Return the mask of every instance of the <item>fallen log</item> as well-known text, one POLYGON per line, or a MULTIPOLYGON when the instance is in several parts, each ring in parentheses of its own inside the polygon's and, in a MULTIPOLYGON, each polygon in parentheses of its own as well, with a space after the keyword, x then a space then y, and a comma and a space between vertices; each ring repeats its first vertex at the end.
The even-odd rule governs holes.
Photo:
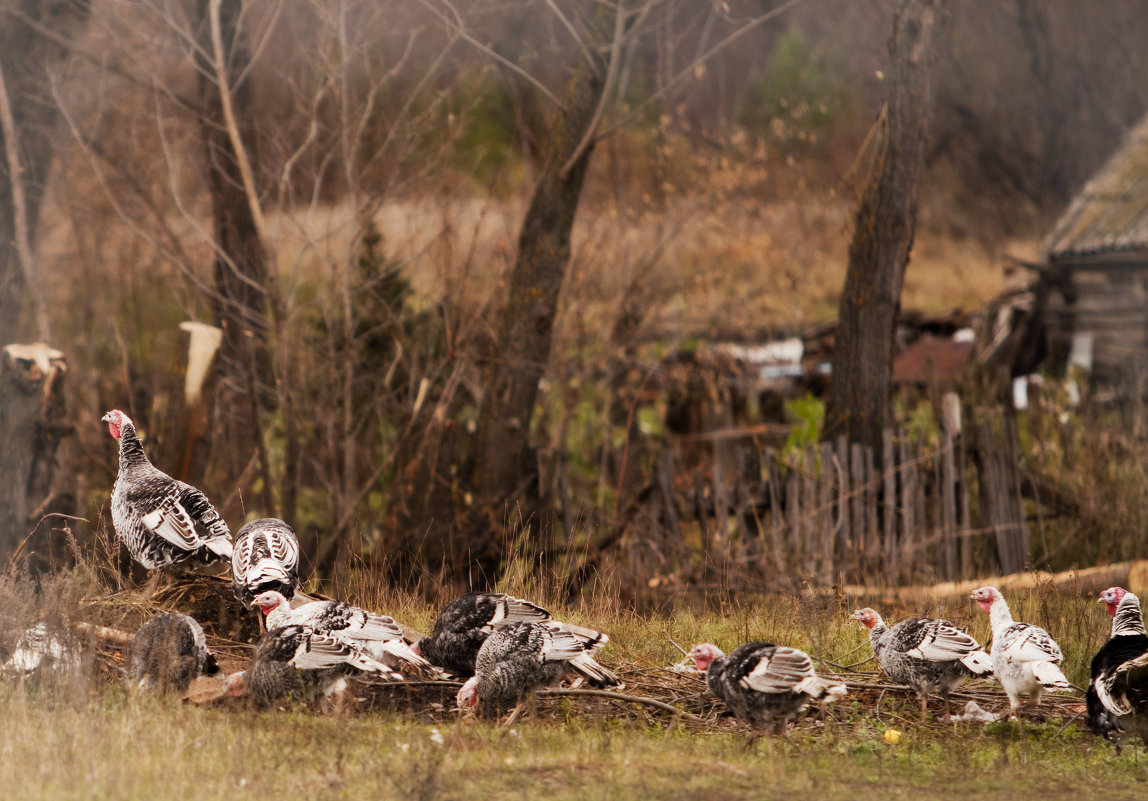
POLYGON ((885 603, 910 602, 919 603, 948 600, 969 595, 973 590, 986 585, 996 586, 1003 591, 1029 589, 1050 585, 1063 591, 1095 596, 1108 587, 1121 586, 1142 597, 1148 592, 1148 560, 1136 560, 1109 565, 1054 573, 1034 571, 956 582, 944 582, 932 585, 885 588, 867 587, 863 585, 845 585, 843 593, 850 598, 878 599, 885 603))

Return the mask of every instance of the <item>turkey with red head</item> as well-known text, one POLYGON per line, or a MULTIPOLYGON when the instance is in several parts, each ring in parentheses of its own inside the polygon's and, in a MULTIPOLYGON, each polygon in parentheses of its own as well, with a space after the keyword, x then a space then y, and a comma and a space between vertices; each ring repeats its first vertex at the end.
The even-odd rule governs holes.
POLYGON ((1121 587, 1111 587, 1100 594, 1099 601, 1106 604, 1108 613, 1113 618, 1110 639, 1098 650, 1091 663, 1091 681, 1086 693, 1087 716, 1085 721, 1092 732, 1107 737, 1125 733, 1136 734, 1148 743, 1148 638, 1138 597, 1121 587))
POLYGON ((799 649, 759 641, 742 645, 727 655, 715 645, 708 643, 694 645, 688 655, 705 675, 709 691, 724 702, 737 719, 751 726, 750 743, 763 733, 784 733, 788 725, 810 701, 819 700, 831 701, 847 692, 843 684, 821 678, 815 673, 810 656, 799 649))
POLYGON ((928 695, 938 695, 943 699, 945 723, 950 720, 949 693, 968 678, 992 676, 992 660, 975 639, 946 620, 931 618, 911 618, 888 627, 878 613, 870 607, 854 611, 851 617, 870 629, 870 644, 879 665, 892 681, 910 686, 920 697, 920 710, 922 721, 926 716, 928 695))
POLYGON ((1043 691, 1064 691, 1073 688, 1059 667, 1063 657, 1060 647, 1047 631, 1032 624, 1015 622, 1007 603, 998 589, 991 586, 984 586, 973 591, 970 596, 982 610, 989 613, 993 635, 990 655, 994 675, 1000 682, 1009 698, 1011 713, 1016 715, 1021 706, 1018 695, 1025 694, 1038 707, 1043 691))
POLYGON ((148 460, 131 419, 120 410, 111 410, 103 418, 112 436, 119 441, 119 468, 111 498, 112 521, 116 535, 127 548, 133 559, 149 570, 194 558, 207 562, 230 559, 232 555, 231 535, 226 523, 201 491, 160 471, 148 460))

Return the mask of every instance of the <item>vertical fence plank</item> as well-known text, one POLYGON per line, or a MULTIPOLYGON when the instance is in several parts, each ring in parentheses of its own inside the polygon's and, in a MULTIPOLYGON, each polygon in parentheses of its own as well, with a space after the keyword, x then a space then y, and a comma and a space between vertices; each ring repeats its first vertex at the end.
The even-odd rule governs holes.
POLYGON ((833 446, 828 443, 823 443, 820 448, 820 489, 818 503, 821 513, 821 561, 820 580, 827 584, 834 580, 836 571, 835 560, 835 535, 837 528, 835 517, 835 494, 837 479, 833 446))
POLYGON ((768 449, 766 453, 767 465, 766 469, 769 501, 769 531, 774 564, 776 569, 784 573, 788 572, 789 568, 783 545, 782 528, 783 530, 782 495, 783 491, 778 470, 776 454, 772 449, 768 449))
POLYGON ((945 538, 944 545, 946 577, 951 580, 956 580, 958 568, 955 481, 955 462, 953 456, 953 437, 946 427, 941 433, 940 473, 941 477, 941 533, 945 538))
POLYGON ((880 532, 878 524, 878 500, 880 496, 879 489, 880 485, 875 462, 876 457, 874 451, 871 447, 864 447, 865 466, 865 479, 864 506, 866 521, 866 557, 872 571, 880 566, 882 553, 880 532))
MULTIPOLYGON (((850 515, 848 502, 849 498, 850 477, 849 462, 849 448, 845 436, 837 437, 835 445, 838 469, 839 483, 837 499, 838 523, 840 530, 838 538, 842 569, 855 569, 853 557, 853 536, 850 520, 850 515)), ((857 579, 862 580, 858 574, 857 579)))
POLYGON ((887 428, 882 433, 882 493, 881 516, 883 531, 883 542, 886 564, 886 581, 892 583, 899 580, 898 559, 899 553, 896 541, 896 476, 895 471, 896 457, 894 439, 892 430, 887 428))
MULTIPOLYGON (((800 534, 802 510, 800 487, 800 478, 796 470, 788 469, 785 484, 785 502, 787 517, 787 538, 792 558, 792 566, 797 567, 803 564, 804 556, 800 534)), ((801 458, 799 454, 796 458, 801 458)))
POLYGON ((850 450, 851 497, 852 518, 851 522, 854 541, 854 551, 858 572, 863 575, 867 572, 864 563, 866 530, 865 526, 866 522, 864 504, 865 475, 864 471, 865 463, 863 446, 858 443, 852 443, 850 450))
POLYGON ((918 560, 915 549, 916 531, 915 496, 916 465, 910 460, 910 451, 907 439, 902 438, 900 446, 901 462, 900 470, 902 535, 901 544, 902 580, 916 573, 918 560))

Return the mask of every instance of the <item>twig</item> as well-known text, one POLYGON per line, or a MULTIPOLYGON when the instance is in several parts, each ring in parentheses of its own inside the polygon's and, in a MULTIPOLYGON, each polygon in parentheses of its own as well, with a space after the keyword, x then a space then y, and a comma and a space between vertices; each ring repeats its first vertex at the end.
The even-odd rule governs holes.
POLYGON ((601 697, 615 700, 652 706, 682 717, 687 720, 701 724, 708 724, 706 720, 669 704, 648 697, 628 695, 604 690, 590 689, 544 689, 538 691, 538 695, 555 696, 584 696, 601 697))
POLYGON ((667 639, 670 643, 675 648, 684 656, 689 656, 688 652, 677 643, 673 639, 670 635, 668 629, 664 632, 667 639))

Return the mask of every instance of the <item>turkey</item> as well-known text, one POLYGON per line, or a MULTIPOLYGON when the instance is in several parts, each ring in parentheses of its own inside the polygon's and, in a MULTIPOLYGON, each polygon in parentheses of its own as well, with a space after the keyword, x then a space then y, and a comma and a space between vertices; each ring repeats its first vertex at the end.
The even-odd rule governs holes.
POLYGON ((206 647, 204 633, 199 623, 188 615, 174 613, 161 613, 148 620, 138 631, 132 641, 129 675, 137 689, 146 690, 152 689, 162 692, 185 692, 195 678, 201 675, 217 675, 220 671, 214 657, 206 647))
POLYGON ((992 676, 992 659, 972 637, 945 620, 930 618, 911 618, 888 628, 878 613, 870 607, 854 611, 852 617, 870 629, 870 644, 879 665, 891 680, 909 686, 919 695, 922 721, 926 717, 928 695, 939 694, 944 702, 944 722, 950 721, 949 693, 967 678, 992 676))
POLYGON ((0 673, 12 675, 28 675, 44 669, 69 673, 77 672, 80 667, 80 658, 76 649, 61 636, 54 633, 43 623, 38 623, 24 630, 10 651, 0 647, 0 673))
POLYGON ((304 626, 319 634, 327 635, 360 649, 374 659, 393 666, 396 660, 410 666, 430 669, 431 664, 406 644, 401 627, 390 617, 366 611, 345 602, 327 601, 312 601, 292 609, 284 596, 279 591, 269 590, 254 597, 254 605, 259 607, 266 617, 267 628, 272 629, 292 625, 304 626))
MULTIPOLYGON (((475 674, 475 661, 480 648, 493 631, 499 628, 522 622, 534 623, 553 622, 549 612, 533 603, 501 593, 469 593, 456 598, 444 607, 437 618, 430 636, 415 643, 414 649, 431 663, 459 677, 469 677, 475 674)), ((606 636, 585 628, 563 623, 561 627, 596 647, 608 641, 606 636)))
POLYGON ((1086 695, 1088 728, 1095 733, 1107 737, 1127 732, 1138 735, 1148 743, 1148 641, 1138 597, 1119 587, 1112 587, 1101 593, 1099 600, 1107 605, 1107 610, 1113 620, 1110 639, 1098 650, 1091 663, 1091 680, 1086 695))
POLYGON ((1019 694, 1026 694, 1035 706, 1039 706, 1041 692, 1071 689, 1071 685, 1059 667, 1063 657, 1060 647, 1044 629, 1031 624, 1014 622, 1007 603, 997 588, 985 586, 973 591, 970 596, 982 610, 989 613, 992 632, 991 658, 993 673, 1000 682, 1009 698, 1011 713, 1015 716, 1020 707, 1019 694))
POLYGON ((845 685, 821 678, 815 673, 810 656, 801 650, 759 641, 739 646, 728 656, 715 645, 706 643, 693 646, 688 655, 705 675, 710 692, 723 701, 737 719, 749 725, 752 731, 747 744, 752 742, 769 728, 775 733, 783 733, 792 719, 812 700, 832 701, 846 693, 845 685))
POLYGON ((252 607, 254 596, 269 590, 277 591, 290 600, 294 595, 298 580, 299 544, 294 532, 283 520, 264 518, 245 524, 236 534, 231 562, 233 594, 246 607, 252 607))
POLYGON ((145 454, 132 421, 120 410, 111 410, 103 418, 111 434, 120 444, 119 468, 111 499, 112 520, 116 535, 126 546, 134 559, 149 570, 197 557, 204 561, 229 560, 233 554, 229 528, 202 492, 165 474, 152 465, 145 454))
POLYGON ((233 696, 248 695, 262 706, 286 697, 294 697, 308 702, 343 691, 348 678, 363 673, 377 675, 387 680, 402 680, 402 676, 348 642, 301 625, 290 625, 271 629, 257 645, 250 665, 247 670, 229 675, 225 682, 225 690, 233 696))
POLYGON ((492 713, 514 706, 506 722, 511 723, 521 711, 526 698, 536 689, 556 685, 569 672, 575 672, 597 688, 622 687, 617 676, 594 660, 592 653, 604 640, 603 635, 591 631, 589 636, 577 634, 554 621, 541 622, 520 622, 500 627, 488 636, 478 652, 475 663, 475 674, 463 684, 456 697, 458 707, 464 710, 475 707, 481 700, 484 711, 492 713))

